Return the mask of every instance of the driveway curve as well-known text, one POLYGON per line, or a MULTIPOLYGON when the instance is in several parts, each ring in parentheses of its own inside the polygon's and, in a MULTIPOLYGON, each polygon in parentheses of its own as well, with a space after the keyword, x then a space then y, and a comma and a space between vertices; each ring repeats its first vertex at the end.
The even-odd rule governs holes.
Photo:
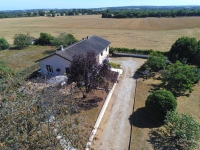
POLYGON ((111 58, 111 62, 115 62, 119 64, 121 64, 121 66, 124 72, 123 73, 120 77, 119 79, 119 83, 118 83, 112 96, 109 103, 102 120, 95 136, 96 141, 95 139, 93 142, 91 147, 95 150, 128 150, 130 136, 131 126, 129 118, 132 113, 133 109, 134 99, 136 81, 133 77, 133 76, 135 72, 145 61, 144 59, 132 58, 121 57, 119 58, 111 58))

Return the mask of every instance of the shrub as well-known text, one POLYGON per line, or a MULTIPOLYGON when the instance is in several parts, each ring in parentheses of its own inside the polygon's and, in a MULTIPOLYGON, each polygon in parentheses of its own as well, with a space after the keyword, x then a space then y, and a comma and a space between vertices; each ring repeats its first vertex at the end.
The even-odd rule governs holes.
POLYGON ((166 64, 166 58, 163 54, 159 52, 154 51, 152 52, 151 52, 146 63, 146 65, 154 71, 157 71, 161 69, 165 68, 166 64))
POLYGON ((174 111, 176 109, 177 105, 176 99, 175 98, 171 92, 166 90, 157 90, 153 92, 148 96, 148 97, 145 103, 145 108, 148 114, 158 121, 159 121, 163 122, 168 111, 174 111))
POLYGON ((61 33, 60 35, 52 40, 52 44, 58 47, 58 46, 62 45, 66 47, 67 46, 72 44, 78 41, 72 34, 61 33))
POLYGON ((45 33, 40 33, 40 37, 39 38, 36 42, 35 44, 44 45, 42 46, 49 45, 50 45, 54 38, 51 34, 45 33))
POLYGON ((22 49, 28 47, 30 44, 31 46, 31 39, 29 34, 23 34, 19 33, 21 34, 16 34, 14 37, 14 46, 15 44, 18 49, 22 49))
POLYGON ((0 40, 0 50, 3 50, 9 48, 9 44, 5 38, 1 37, 0 40))

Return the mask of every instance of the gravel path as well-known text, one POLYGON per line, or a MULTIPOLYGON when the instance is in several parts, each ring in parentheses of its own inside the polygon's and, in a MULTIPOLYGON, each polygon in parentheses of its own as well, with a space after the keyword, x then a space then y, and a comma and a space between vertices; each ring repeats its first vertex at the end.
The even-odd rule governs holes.
POLYGON ((131 126, 130 123, 129 118, 132 113, 133 110, 134 96, 136 80, 133 77, 135 71, 139 66, 143 64, 145 60, 144 59, 130 58, 112 58, 111 61, 114 62, 121 64, 122 70, 123 68, 124 73, 120 76, 119 81, 111 98, 110 102, 102 120, 96 135, 96 139, 92 144, 91 148, 95 150, 128 150, 130 135, 131 126))

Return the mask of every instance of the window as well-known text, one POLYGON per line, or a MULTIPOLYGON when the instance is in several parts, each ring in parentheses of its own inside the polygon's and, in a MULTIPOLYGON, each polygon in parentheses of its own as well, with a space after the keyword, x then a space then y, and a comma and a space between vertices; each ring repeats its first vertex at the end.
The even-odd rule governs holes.
POLYGON ((106 50, 107 52, 108 48, 106 48, 106 50))
POLYGON ((101 52, 101 56, 103 56, 103 52, 101 52))
POLYGON ((53 73, 53 67, 49 65, 46 65, 46 68, 49 73, 53 73))

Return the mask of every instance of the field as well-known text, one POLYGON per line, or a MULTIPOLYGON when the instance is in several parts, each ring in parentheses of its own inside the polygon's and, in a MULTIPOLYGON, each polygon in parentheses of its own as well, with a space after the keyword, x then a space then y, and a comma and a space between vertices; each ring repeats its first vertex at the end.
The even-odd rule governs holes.
MULTIPOLYGON (((154 88, 150 85, 153 84, 159 84, 160 82, 159 80, 149 79, 144 81, 141 79, 139 79, 137 88, 136 93, 136 101, 133 116, 133 124, 131 144, 131 150, 133 149, 144 150, 149 149, 147 150, 151 150, 155 149, 152 147, 163 143, 156 143, 152 142, 149 136, 149 132, 154 129, 155 129, 160 126, 154 121, 152 119, 145 115, 145 102, 149 94, 149 91, 153 89, 154 88)), ((200 115, 199 111, 200 107, 200 92, 199 94, 200 83, 199 83, 194 86, 194 90, 190 95, 189 97, 183 96, 177 98, 178 105, 177 106, 177 112, 181 114, 182 113, 188 114, 194 116, 196 121, 200 122, 200 115)))
POLYGON ((22 18, 18 18, 0 19, 0 35, 6 38, 11 45, 13 42, 13 35, 20 33, 25 33, 29 32, 31 36, 39 37, 40 32, 45 32, 50 33, 55 36, 62 32, 71 33, 79 40, 86 36, 95 34, 104 38, 112 42, 111 47, 122 47, 142 49, 153 49, 163 51, 168 51, 173 43, 180 37, 185 36, 195 37, 200 40, 200 17, 193 17, 171 18, 144 18, 122 19, 115 19, 103 18, 99 15, 87 15, 85 16, 63 16, 52 18, 54 17, 42 17, 22 18))

